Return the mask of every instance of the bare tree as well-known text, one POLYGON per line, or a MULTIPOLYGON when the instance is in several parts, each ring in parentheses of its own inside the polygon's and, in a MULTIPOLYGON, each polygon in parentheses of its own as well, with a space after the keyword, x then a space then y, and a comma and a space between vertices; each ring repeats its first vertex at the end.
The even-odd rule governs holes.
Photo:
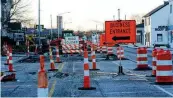
POLYGON ((29 7, 31 3, 31 1, 29 0, 11 0, 13 1, 11 5, 7 4, 4 3, 3 6, 3 8, 5 16, 2 20, 2 26, 7 25, 8 22, 20 22, 24 24, 31 24, 29 23, 33 22, 33 18, 28 16, 31 16, 29 15, 30 11, 29 12, 29 7))
POLYGON ((142 23, 142 19, 143 21, 142 17, 145 15, 143 14, 135 14, 131 16, 130 19, 135 20, 136 20, 137 25, 138 24, 142 23))

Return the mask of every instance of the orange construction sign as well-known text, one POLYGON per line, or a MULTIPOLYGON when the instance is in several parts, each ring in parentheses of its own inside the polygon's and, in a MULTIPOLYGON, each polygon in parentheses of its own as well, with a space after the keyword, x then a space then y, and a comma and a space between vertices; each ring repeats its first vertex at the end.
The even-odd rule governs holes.
POLYGON ((112 44, 121 43, 135 43, 136 41, 136 21, 134 20, 118 20, 116 21, 105 21, 106 38, 106 42, 108 45, 110 44, 114 45, 112 44))

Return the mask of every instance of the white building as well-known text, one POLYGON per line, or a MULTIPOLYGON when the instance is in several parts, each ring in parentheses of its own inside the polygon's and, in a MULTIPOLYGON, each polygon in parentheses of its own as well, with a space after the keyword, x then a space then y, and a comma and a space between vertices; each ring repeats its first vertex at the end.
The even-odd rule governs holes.
POLYGON ((144 16, 144 33, 145 31, 144 41, 145 45, 149 47, 153 47, 154 45, 158 45, 162 46, 163 45, 165 46, 170 45, 170 41, 169 37, 168 28, 169 20, 173 18, 173 17, 171 17, 169 18, 170 9, 169 2, 167 1, 165 1, 164 4, 161 5, 151 11, 144 16))

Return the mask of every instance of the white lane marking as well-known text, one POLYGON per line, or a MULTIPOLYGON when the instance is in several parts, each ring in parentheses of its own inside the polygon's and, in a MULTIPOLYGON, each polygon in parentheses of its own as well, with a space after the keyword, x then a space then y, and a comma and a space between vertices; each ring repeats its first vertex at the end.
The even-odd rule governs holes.
POLYGON ((154 85, 155 87, 164 92, 172 97, 173 97, 173 94, 169 92, 157 85, 154 85))

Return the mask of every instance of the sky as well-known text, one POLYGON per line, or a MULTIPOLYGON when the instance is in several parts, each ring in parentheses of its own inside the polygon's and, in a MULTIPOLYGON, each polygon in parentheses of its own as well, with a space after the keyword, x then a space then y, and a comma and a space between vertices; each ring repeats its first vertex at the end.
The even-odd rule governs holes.
MULTIPOLYGON (((40 0, 41 4, 41 23, 42 25, 43 23, 46 28, 50 28, 51 26, 51 22, 50 15, 52 15, 52 22, 53 28, 57 27, 56 21, 57 22, 56 16, 61 13, 67 12, 71 12, 62 15, 63 17, 63 24, 65 25, 64 29, 83 30, 95 30, 97 24, 97 29, 101 30, 103 29, 104 21, 113 20, 113 16, 115 15, 115 19, 118 19, 118 13, 117 9, 120 9, 121 13, 120 15, 123 20, 126 14, 127 19, 129 19, 131 15, 138 14, 145 14, 160 5, 163 4, 164 0, 40 0)), ((31 5, 31 14, 35 19, 38 24, 38 0, 32 0, 31 5)))

